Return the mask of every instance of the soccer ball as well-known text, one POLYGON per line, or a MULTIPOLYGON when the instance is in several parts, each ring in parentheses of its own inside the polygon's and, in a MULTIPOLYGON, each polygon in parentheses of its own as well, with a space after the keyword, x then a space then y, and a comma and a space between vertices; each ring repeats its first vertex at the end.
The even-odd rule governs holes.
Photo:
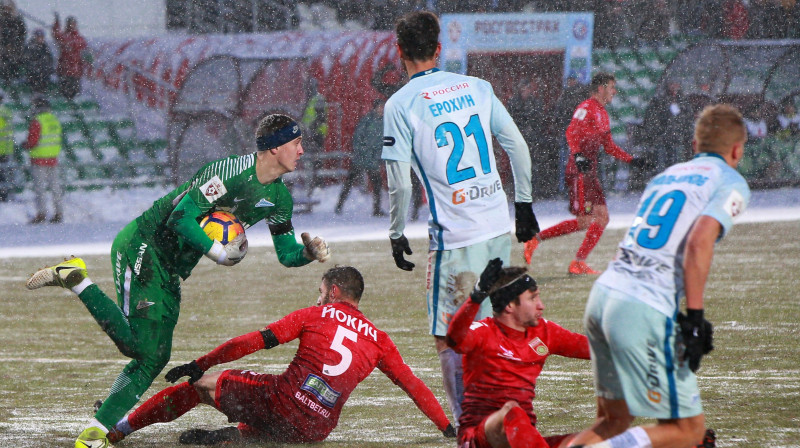
POLYGON ((206 234, 212 239, 218 241, 224 245, 245 232, 242 224, 233 214, 223 211, 216 211, 204 217, 199 224, 206 234))

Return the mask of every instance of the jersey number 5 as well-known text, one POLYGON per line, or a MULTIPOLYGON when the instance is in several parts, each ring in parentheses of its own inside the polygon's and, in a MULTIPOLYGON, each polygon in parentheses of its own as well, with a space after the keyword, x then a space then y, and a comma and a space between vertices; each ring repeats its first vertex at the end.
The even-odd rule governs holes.
POLYGON ((465 144, 465 138, 472 136, 477 146, 480 157, 480 162, 483 174, 491 173, 491 165, 487 140, 481 124, 479 115, 473 114, 463 130, 456 124, 452 122, 445 122, 436 127, 434 132, 438 148, 449 147, 448 133, 452 140, 452 151, 447 161, 446 168, 446 175, 449 186, 472 178, 476 176, 474 168, 470 166, 459 170, 459 164, 464 154, 465 144))
POLYGON ((352 353, 350 349, 343 345, 343 340, 346 338, 354 342, 357 342, 357 333, 341 326, 338 327, 330 348, 340 354, 342 359, 339 363, 333 366, 325 364, 323 366, 323 373, 329 376, 337 376, 343 374, 349 367, 352 361, 352 353))

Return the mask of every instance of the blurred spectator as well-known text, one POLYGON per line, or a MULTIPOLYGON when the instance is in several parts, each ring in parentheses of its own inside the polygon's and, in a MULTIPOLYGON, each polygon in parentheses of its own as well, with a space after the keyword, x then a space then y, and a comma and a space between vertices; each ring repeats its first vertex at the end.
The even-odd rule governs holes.
POLYGON ((764 103, 763 105, 755 107, 750 107, 748 111, 744 115, 744 121, 747 129, 749 141, 756 144, 758 140, 765 139, 774 129, 770 122, 769 109, 768 104, 764 103))
POLYGON ((23 56, 24 65, 26 69, 26 76, 28 84, 34 94, 45 94, 47 90, 51 76, 54 72, 54 59, 49 47, 45 41, 45 32, 41 29, 37 29, 28 43, 25 49, 23 56))
POLYGON ((751 39, 763 39, 782 38, 784 33, 782 24, 783 20, 783 11, 779 0, 750 0, 749 5, 750 22, 751 24, 747 37, 751 39))
POLYGON ((374 102, 373 109, 360 119, 356 127, 353 135, 351 159, 349 172, 344 182, 335 210, 336 215, 340 213, 352 187, 365 173, 372 188, 373 200, 373 216, 377 217, 386 216, 381 207, 382 180, 381 171, 381 150, 383 146, 383 112, 385 100, 380 98, 374 102))
POLYGON ((623 43, 626 32, 626 22, 622 6, 620 0, 596 0, 594 9, 595 17, 594 40, 594 46, 600 48, 615 48, 623 43))
POLYGON ((0 89, 0 201, 4 202, 7 201, 9 194, 13 187, 12 183, 13 179, 12 167, 14 148, 14 139, 12 119, 12 112, 3 102, 6 93, 0 89))
POLYGON ((688 160, 692 153, 691 143, 693 136, 695 114, 692 105, 683 93, 678 82, 669 82, 666 87, 666 91, 663 95, 657 96, 653 99, 647 109, 643 122, 643 128, 647 133, 643 142, 650 147, 663 152, 660 156, 656 158, 658 164, 654 170, 660 171, 676 163, 688 160))
POLYGON ((644 3, 640 3, 641 7, 639 14, 640 20, 636 35, 637 40, 641 43, 651 45, 662 43, 669 35, 669 29, 671 16, 666 0, 652 0, 644 3))
POLYGON ((507 107, 509 113, 518 127, 529 148, 533 169, 532 175, 533 183, 533 191, 540 197, 554 195, 556 188, 555 179, 549 179, 549 175, 554 177, 557 164, 557 151, 548 137, 549 131, 546 126, 548 118, 540 89, 542 80, 534 77, 521 79, 514 94, 508 102, 507 107))
POLYGON ((742 0, 726 0, 723 6, 723 12, 724 20, 720 37, 730 39, 741 39, 745 37, 751 27, 748 9, 742 0))
POLYGON ((59 17, 56 12, 54 22, 52 28, 53 37, 59 50, 57 73, 59 77, 59 88, 62 95, 70 100, 80 93, 81 87, 81 79, 84 68, 84 59, 88 57, 86 39, 78 32, 77 20, 71 16, 67 18, 65 28, 62 32, 60 26, 59 17))
POLYGON ((13 1, 6 1, 0 8, 0 77, 7 85, 19 76, 21 65, 20 61, 24 49, 26 37, 26 26, 13 1))
POLYGON ((796 108, 792 99, 787 99, 782 102, 779 114, 778 114, 777 119, 779 126, 778 135, 783 138, 795 137, 800 136, 800 114, 797 113, 796 108))
POLYGON ((48 189, 52 197, 55 212, 50 222, 57 223, 62 222, 62 198, 63 192, 58 163, 58 157, 62 147, 62 129, 57 117, 51 112, 49 100, 41 96, 36 96, 32 101, 32 118, 29 125, 27 141, 23 144, 24 148, 30 151, 31 172, 34 189, 37 214, 29 223, 36 224, 44 222, 47 216, 46 201, 46 194, 48 189))

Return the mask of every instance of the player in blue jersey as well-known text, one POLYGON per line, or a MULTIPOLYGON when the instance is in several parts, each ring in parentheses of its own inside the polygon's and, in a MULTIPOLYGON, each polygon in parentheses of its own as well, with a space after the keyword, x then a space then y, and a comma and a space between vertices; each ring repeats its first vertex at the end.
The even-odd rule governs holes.
MULTIPOLYGON (((515 187, 516 236, 519 242, 528 241, 540 230, 531 206, 531 162, 527 144, 506 109, 494 94, 491 84, 483 79, 437 70, 437 62, 441 49, 438 18, 431 12, 413 12, 399 19, 396 26, 398 53, 411 80, 387 101, 384 112, 384 144, 382 156, 386 163, 390 200, 390 241, 396 266, 409 272, 415 265, 403 257, 412 253, 408 241, 403 233, 411 195, 410 170, 414 170, 426 192, 430 207, 427 294, 429 325, 441 361, 445 391, 456 421, 461 413, 460 404, 463 394, 460 356, 445 344, 445 337, 449 321, 475 284, 477 276, 491 259, 499 257, 509 265, 511 248, 509 207, 494 155, 492 137, 496 137, 511 161, 515 187)), ((476 319, 491 316, 491 308, 486 301, 476 319)))
POLYGON ((630 448, 692 447, 704 437, 705 421, 695 374, 702 356, 712 350, 712 326, 704 317, 704 289, 712 261, 715 242, 725 236, 733 225, 732 219, 744 210, 750 198, 750 190, 745 180, 735 169, 743 156, 747 135, 741 113, 730 105, 713 105, 704 109, 696 122, 693 144, 696 154, 692 160, 671 166, 650 181, 643 193, 636 217, 618 248, 617 255, 593 286, 586 308, 584 324, 591 347, 599 415, 593 426, 579 434, 572 443, 599 447, 630 448), (628 428, 634 417, 656 418, 658 424, 628 428), (686 296, 686 313, 678 312, 682 296, 686 296))

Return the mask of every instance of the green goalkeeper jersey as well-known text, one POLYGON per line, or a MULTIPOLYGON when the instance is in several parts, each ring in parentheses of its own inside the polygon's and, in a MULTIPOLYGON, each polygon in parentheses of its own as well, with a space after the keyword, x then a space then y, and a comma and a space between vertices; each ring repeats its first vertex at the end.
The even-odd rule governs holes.
POLYGON ((293 201, 289 190, 280 178, 266 185, 259 183, 256 173, 256 153, 242 156, 231 156, 211 162, 205 165, 190 179, 157 201, 136 220, 139 231, 143 238, 153 246, 164 268, 186 279, 201 258, 211 247, 213 242, 203 231, 198 224, 203 216, 216 210, 223 210, 234 214, 246 229, 264 219, 270 227, 279 261, 286 266, 301 266, 311 262, 303 256, 304 245, 297 243, 291 222, 293 201))

